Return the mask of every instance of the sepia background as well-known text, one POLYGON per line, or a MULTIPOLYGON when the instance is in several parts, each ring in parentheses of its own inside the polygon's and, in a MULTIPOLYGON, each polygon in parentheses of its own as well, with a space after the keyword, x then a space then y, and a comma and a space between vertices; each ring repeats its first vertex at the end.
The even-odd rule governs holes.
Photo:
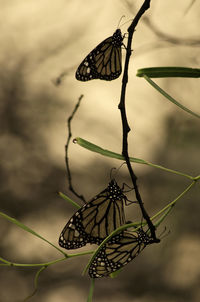
MULTIPOLYGON (((121 24, 134 17, 142 1, 70 0, 44 1, 22 0, 0 0, 1 45, 0 52, 0 203, 0 211, 17 219, 56 245, 61 230, 75 210, 55 193, 60 190, 78 202, 80 201, 69 191, 66 173, 64 148, 67 137, 67 118, 71 113, 80 95, 85 94, 81 105, 73 121, 72 128, 73 138, 78 136, 112 151, 121 153, 121 122, 118 107, 122 77, 111 82, 97 80, 86 82, 78 82, 74 76, 75 70, 84 57, 100 42, 114 32, 122 15, 126 15, 121 24), (57 86, 58 78, 61 73, 65 75, 57 86)), ((126 100, 129 123, 132 130, 129 135, 129 152, 131 156, 140 158, 195 176, 199 174, 200 124, 199 120, 184 112, 169 102, 151 87, 144 79, 135 77, 138 68, 161 66, 182 66, 199 68, 200 64, 199 48, 200 44, 199 25, 200 2, 196 1, 188 11, 191 0, 165 1, 153 0, 150 8, 137 26, 133 41, 126 100)), ((157 302, 195 302, 200 301, 200 253, 199 186, 196 186, 179 201, 169 216, 158 230, 158 236, 166 229, 171 232, 164 237, 160 244, 150 246, 114 279, 97 280, 95 285, 94 302, 157 302)), ((82 276, 82 272, 90 256, 84 256, 71 259, 51 266, 40 275, 38 293, 29 301, 38 302, 86 302, 90 283, 89 276, 82 276)), ((112 167, 118 168, 122 162, 92 153, 72 143, 69 149, 71 171, 75 189, 88 200, 106 187, 110 179, 110 171, 112 167)), ((2 218, 0 218, 0 232, 1 236, 0 257, 19 263, 40 263, 54 260, 63 257, 57 250, 2 218)), ((184 190, 190 182, 187 178, 144 166, 135 164, 133 167, 138 177, 140 191, 146 207, 150 215, 154 214, 184 190)), ((0 273, 0 302, 20 302, 33 291, 33 280, 36 272, 35 268, 21 268, 1 266, 0 273)), ((165 90, 184 105, 199 114, 199 79, 186 79, 171 78, 155 81, 165 90)), ((120 185, 124 182, 131 185, 126 168, 124 165, 118 173, 117 180, 120 185)), ((131 220, 142 219, 136 205, 131 205, 128 209, 127 217, 131 220)), ((126 32, 130 22, 121 27, 122 33, 126 32)), ((81 250, 89 250, 95 247, 87 246, 81 250)), ((123 61, 125 56, 123 49, 123 61)))

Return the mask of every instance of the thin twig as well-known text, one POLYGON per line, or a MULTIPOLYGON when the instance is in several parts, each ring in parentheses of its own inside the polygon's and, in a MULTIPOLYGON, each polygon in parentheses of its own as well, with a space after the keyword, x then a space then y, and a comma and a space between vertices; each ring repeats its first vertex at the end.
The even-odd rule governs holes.
POLYGON ((148 225, 151 233, 152 238, 156 241, 154 242, 159 242, 159 239, 156 238, 155 229, 155 227, 150 219, 150 218, 144 207, 144 205, 138 189, 137 182, 137 178, 131 166, 129 158, 128 149, 128 134, 130 130, 127 119, 126 112, 125 100, 126 88, 128 81, 128 69, 130 57, 132 52, 131 49, 133 35, 135 28, 137 25, 140 19, 147 9, 149 9, 151 0, 145 0, 143 4, 136 15, 128 29, 128 39, 126 51, 126 55, 124 71, 122 82, 121 96, 120 101, 118 107, 121 113, 122 125, 123 136, 122 141, 122 154, 125 158, 127 166, 133 185, 135 192, 136 198, 138 202, 141 209, 142 214, 148 225))
POLYGON ((80 96, 77 103, 74 108, 73 112, 72 113, 69 117, 67 121, 68 131, 68 135, 67 142, 65 146, 65 158, 67 173, 69 185, 69 189, 73 192, 74 195, 81 199, 84 203, 86 202, 84 196, 77 193, 73 187, 72 183, 71 170, 70 172, 69 161, 68 150, 70 141, 72 136, 71 127, 71 122, 74 116, 80 105, 80 103, 83 97, 83 95, 80 95, 80 96))

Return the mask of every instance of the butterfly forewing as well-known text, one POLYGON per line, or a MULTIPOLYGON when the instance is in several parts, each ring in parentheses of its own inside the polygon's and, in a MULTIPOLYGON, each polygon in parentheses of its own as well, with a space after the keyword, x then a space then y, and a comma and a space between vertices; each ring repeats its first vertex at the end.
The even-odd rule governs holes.
POLYGON ((76 212, 71 218, 62 231, 59 240, 59 245, 67 249, 74 249, 82 247, 88 243, 92 243, 99 244, 115 229, 126 223, 125 222, 124 203, 126 197, 123 193, 122 189, 118 186, 115 180, 112 180, 109 184, 107 188, 100 193, 76 212))
POLYGON ((121 49, 123 38, 120 29, 117 29, 114 34, 110 37, 101 42, 97 47, 92 50, 82 62, 79 66, 76 72, 76 79, 82 81, 86 81, 94 79, 100 79, 110 81, 115 79, 119 77, 121 73, 122 69, 121 62, 121 49))
POLYGON ((139 231, 132 232, 124 231, 117 235, 112 237, 109 241, 104 244, 89 267, 89 274, 91 278, 95 278, 108 277, 112 273, 118 270, 127 264, 137 256, 148 244, 152 243, 151 239, 142 229, 139 231))

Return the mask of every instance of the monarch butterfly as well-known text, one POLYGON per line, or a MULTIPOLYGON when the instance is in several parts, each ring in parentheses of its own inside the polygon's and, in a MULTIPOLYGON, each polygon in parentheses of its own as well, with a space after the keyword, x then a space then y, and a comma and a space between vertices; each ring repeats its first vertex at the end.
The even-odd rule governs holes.
POLYGON ((99 79, 109 81, 113 80, 119 77, 121 73, 122 69, 121 58, 121 49, 123 38, 120 29, 117 29, 113 35, 104 40, 93 49, 86 57, 79 66, 76 72, 76 79, 82 81, 86 81, 94 79, 99 79))
POLYGON ((115 229, 125 224, 124 203, 127 199, 123 193, 123 189, 120 188, 114 179, 110 181, 110 182, 107 188, 94 197, 74 214, 64 228, 59 238, 59 245, 64 248, 69 249, 74 249, 79 248, 89 243, 99 244, 115 229))
POLYGON ((141 229, 137 231, 132 232, 126 231, 122 231, 120 237, 119 234, 114 236, 104 244, 89 267, 89 276, 92 278, 96 278, 107 277, 113 272, 118 270, 129 263, 132 260, 149 244, 156 242, 155 240, 151 238, 148 234, 141 229))

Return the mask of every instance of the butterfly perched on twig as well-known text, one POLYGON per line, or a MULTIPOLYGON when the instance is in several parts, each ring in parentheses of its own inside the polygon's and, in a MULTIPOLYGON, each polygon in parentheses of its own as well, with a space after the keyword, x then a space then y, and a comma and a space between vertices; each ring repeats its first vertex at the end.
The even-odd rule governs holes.
POLYGON ((71 218, 67 223, 60 235, 59 240, 59 245, 64 248, 69 249, 74 249, 79 248, 89 243, 100 244, 112 231, 121 226, 125 224, 124 204, 128 199, 124 194, 122 189, 118 186, 117 182, 113 179, 109 183, 108 187, 101 192, 80 208, 71 218))
POLYGON ((94 259, 91 264, 89 268, 89 276, 92 278, 96 278, 107 277, 112 273, 118 270, 126 265, 131 261, 138 255, 139 255, 146 246, 155 242, 156 241, 149 236, 141 227, 139 230, 131 232, 129 231, 124 231, 112 237, 102 246, 94 259))
POLYGON ((113 35, 104 40, 93 49, 86 57, 79 66, 76 72, 76 79, 82 81, 88 81, 94 79, 99 79, 109 81, 113 80, 119 77, 122 71, 121 54, 121 49, 123 38, 122 34, 120 29, 117 29, 113 35))

